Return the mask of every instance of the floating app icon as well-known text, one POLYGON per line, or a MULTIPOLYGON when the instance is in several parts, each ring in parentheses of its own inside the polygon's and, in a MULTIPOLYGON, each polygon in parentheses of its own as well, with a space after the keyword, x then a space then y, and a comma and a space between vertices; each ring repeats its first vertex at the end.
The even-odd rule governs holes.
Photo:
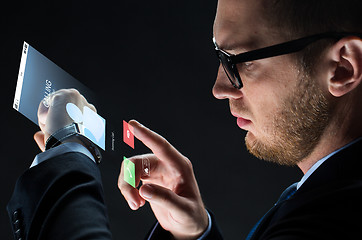
POLYGON ((134 149, 134 142, 133 127, 130 125, 125 121, 123 121, 123 141, 128 145, 134 149))
POLYGON ((150 176, 150 161, 147 157, 143 157, 145 158, 142 158, 142 164, 143 174, 147 176, 150 176))
POLYGON ((95 143, 104 150, 105 150, 105 119, 103 118, 95 112, 88 107, 84 105, 83 112, 83 113, 84 135, 95 143))
POLYGON ((75 122, 79 124, 83 122, 83 114, 81 110, 75 104, 71 103, 67 103, 66 108, 66 110, 70 118, 75 122))
POLYGON ((135 164, 131 161, 124 157, 124 180, 133 187, 135 188, 135 164))
POLYGON ((86 106, 83 107, 83 113, 76 105, 72 103, 67 103, 66 110, 70 118, 79 125, 81 133, 82 134, 94 143, 104 150, 105 150, 105 126, 106 122, 104 118, 99 115, 88 107, 86 106))

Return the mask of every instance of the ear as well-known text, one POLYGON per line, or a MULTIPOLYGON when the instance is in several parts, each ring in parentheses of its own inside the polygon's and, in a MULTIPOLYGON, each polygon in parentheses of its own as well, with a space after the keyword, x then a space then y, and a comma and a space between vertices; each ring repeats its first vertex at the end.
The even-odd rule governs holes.
POLYGON ((350 92, 354 89, 359 86, 362 80, 362 40, 356 37, 348 37, 342 39, 332 46, 328 54, 331 59, 334 63, 332 68, 330 70, 330 77, 328 80, 328 89, 331 94, 336 97, 340 97, 350 92))

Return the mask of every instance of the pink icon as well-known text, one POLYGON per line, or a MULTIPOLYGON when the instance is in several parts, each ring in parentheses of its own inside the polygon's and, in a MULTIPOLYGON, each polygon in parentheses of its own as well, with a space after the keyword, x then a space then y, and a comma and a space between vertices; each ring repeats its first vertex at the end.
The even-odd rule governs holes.
POLYGON ((123 141, 128 145, 134 149, 134 142, 133 127, 127 123, 127 122, 123 120, 123 141))

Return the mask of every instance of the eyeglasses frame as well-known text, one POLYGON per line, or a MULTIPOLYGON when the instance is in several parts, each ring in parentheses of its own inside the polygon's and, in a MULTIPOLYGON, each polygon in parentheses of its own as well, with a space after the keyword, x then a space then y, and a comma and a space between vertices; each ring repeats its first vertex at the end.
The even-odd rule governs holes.
POLYGON ((223 67, 225 72, 233 86, 238 89, 242 89, 243 85, 239 72, 236 66, 236 64, 258 60, 288 54, 297 52, 302 50, 312 43, 322 39, 340 39, 349 36, 354 36, 362 38, 362 33, 352 32, 327 32, 325 33, 317 34, 301 38, 270 46, 246 52, 235 55, 227 52, 219 48, 216 42, 215 36, 213 37, 213 41, 215 48, 216 53, 223 67), (230 65, 231 70, 238 82, 237 84, 233 82, 220 55, 221 53, 230 65))

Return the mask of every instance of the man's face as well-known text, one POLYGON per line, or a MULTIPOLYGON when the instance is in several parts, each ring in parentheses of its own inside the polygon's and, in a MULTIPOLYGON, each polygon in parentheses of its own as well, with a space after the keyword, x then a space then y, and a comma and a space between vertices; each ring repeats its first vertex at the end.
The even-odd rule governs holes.
MULTIPOLYGON (((242 63, 237 65, 243 84, 243 88, 237 89, 232 86, 221 65, 213 90, 214 96, 219 99, 229 99, 231 113, 236 117, 238 126, 248 132, 245 139, 248 150, 259 158, 287 165, 295 165, 310 154, 318 142, 329 120, 329 105, 322 92, 317 81, 304 72, 299 65, 295 56, 290 54, 281 56, 254 61, 250 63, 242 63)), ((219 47, 233 55, 286 41, 278 36, 277 31, 273 31, 262 18, 262 0, 219 0, 218 9, 214 25, 214 36, 219 47)))

